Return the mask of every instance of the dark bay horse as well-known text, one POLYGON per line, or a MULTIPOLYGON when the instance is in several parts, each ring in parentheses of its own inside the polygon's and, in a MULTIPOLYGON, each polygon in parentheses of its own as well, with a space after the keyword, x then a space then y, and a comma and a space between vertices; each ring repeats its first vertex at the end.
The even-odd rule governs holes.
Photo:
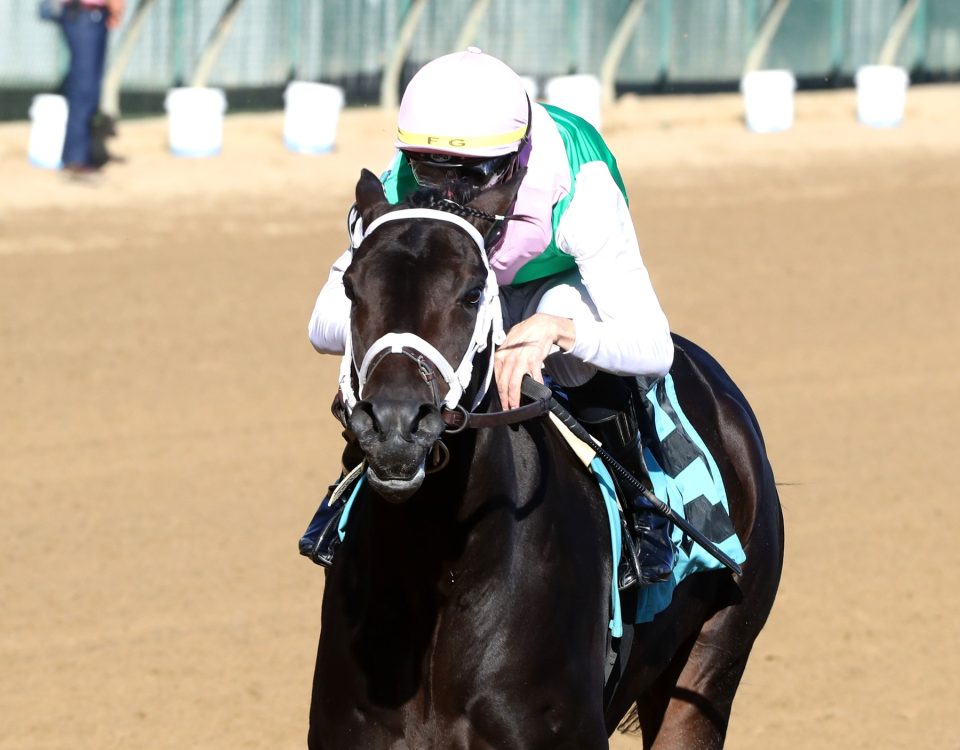
POLYGON ((645 748, 717 748, 723 745, 732 703, 751 649, 774 601, 782 564, 783 525, 776 488, 757 421, 741 392, 707 352, 679 337, 672 373, 680 402, 714 456, 724 480, 734 527, 747 553, 741 576, 722 571, 698 572, 679 583, 669 607, 649 623, 635 626, 632 649, 618 681, 605 687, 612 567, 609 523, 596 483, 546 417, 451 431, 449 416, 499 408, 488 374, 497 313, 484 305, 492 292, 481 239, 512 201, 518 181, 484 191, 464 208, 424 209, 389 205, 377 177, 364 170, 357 187, 357 209, 366 230, 343 281, 352 304, 350 342, 344 371, 350 424, 369 467, 351 510, 346 537, 327 576, 310 715, 310 749, 600 749, 625 718, 642 732, 645 748))

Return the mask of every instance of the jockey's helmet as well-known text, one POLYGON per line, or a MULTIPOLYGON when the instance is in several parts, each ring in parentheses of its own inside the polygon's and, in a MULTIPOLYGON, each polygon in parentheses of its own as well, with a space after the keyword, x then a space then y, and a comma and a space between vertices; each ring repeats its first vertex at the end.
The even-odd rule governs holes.
POLYGON ((526 90, 520 77, 502 61, 472 47, 463 52, 445 55, 426 64, 411 79, 402 98, 399 112, 396 145, 405 155, 420 186, 443 188, 459 181, 482 189, 508 178, 514 171, 519 150, 527 139, 531 112, 526 90))

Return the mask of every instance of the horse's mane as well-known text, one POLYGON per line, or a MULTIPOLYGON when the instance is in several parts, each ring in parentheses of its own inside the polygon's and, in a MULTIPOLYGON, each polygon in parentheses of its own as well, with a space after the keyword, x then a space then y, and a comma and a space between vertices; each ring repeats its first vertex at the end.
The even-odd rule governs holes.
POLYGON ((457 183, 444 190, 430 187, 419 187, 407 197, 404 203, 414 208, 425 207, 434 207, 434 204, 447 202, 465 206, 479 195, 480 190, 467 184, 457 183))
POLYGON ((446 191, 433 188, 419 188, 404 200, 400 205, 409 208, 426 208, 448 212, 465 218, 472 217, 495 223, 499 221, 518 220, 528 221, 530 217, 519 214, 510 214, 503 216, 493 215, 468 205, 481 191, 474 187, 457 185, 446 191))

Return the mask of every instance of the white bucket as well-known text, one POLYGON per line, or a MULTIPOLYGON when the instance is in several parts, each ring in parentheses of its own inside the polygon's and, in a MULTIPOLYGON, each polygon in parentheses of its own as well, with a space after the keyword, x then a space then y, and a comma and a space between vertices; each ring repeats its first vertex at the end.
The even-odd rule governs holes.
POLYGON ((48 169, 59 169, 62 165, 62 158, 68 113, 67 101, 63 96, 50 94, 41 94, 34 97, 29 112, 31 123, 28 148, 28 160, 36 166, 48 169))
POLYGON ((198 87, 171 88, 166 97, 165 106, 168 116, 169 147, 173 155, 191 157, 206 157, 219 154, 222 148, 223 136, 223 119, 226 108, 226 97, 222 89, 198 87))
POLYGON ((740 84, 744 105, 746 126, 752 131, 759 133, 773 133, 790 129, 794 122, 794 94, 796 87, 796 78, 790 70, 759 70, 747 73, 743 77, 740 84))
POLYGON ((344 103, 344 92, 340 87, 319 83, 303 81, 293 81, 286 87, 285 94, 284 141, 287 148, 295 153, 318 154, 329 152, 334 146, 339 116, 344 103))
POLYGON ((551 78, 545 85, 545 96, 548 103, 557 106, 580 116, 599 130, 601 126, 601 89, 599 80, 595 76, 583 74, 551 78))
POLYGON ((859 68, 855 75, 857 95, 857 113, 860 123, 873 127, 895 127, 901 124, 904 114, 907 90, 909 83, 909 75, 905 69, 896 66, 882 65, 869 65, 859 68))

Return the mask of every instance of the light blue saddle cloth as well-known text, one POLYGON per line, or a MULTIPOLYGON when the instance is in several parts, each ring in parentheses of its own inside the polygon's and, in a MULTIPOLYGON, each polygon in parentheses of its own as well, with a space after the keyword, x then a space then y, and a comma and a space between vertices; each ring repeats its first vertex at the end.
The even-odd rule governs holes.
MULTIPOLYGON (((643 451, 656 496, 669 505, 676 514, 682 516, 738 564, 743 564, 746 556, 730 520, 728 502, 719 470, 708 449, 681 409, 676 394, 672 377, 668 375, 651 383, 643 383, 644 407, 657 439, 643 451)), ((722 564, 675 526, 672 538, 678 548, 677 563, 671 579, 644 587, 639 591, 636 612, 622 612, 615 579, 612 586, 610 631, 614 637, 622 636, 622 623, 642 623, 650 621, 670 604, 676 585, 689 575, 699 571, 723 568, 722 564)), ((598 459, 594 459, 591 469, 597 479, 608 510, 615 570, 621 553, 620 528, 613 481, 606 466, 598 459)))

